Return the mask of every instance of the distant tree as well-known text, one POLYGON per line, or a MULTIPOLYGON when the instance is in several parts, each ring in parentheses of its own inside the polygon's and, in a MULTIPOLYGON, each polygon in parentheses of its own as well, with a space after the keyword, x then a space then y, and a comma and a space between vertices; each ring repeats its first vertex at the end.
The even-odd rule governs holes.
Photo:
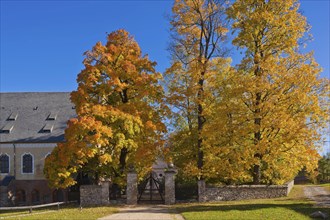
POLYGON ((329 152, 321 158, 318 163, 318 174, 317 178, 319 182, 330 182, 330 152, 329 152))
POLYGON ((95 182, 103 178, 111 178, 114 182, 122 184, 129 166, 133 166, 140 174, 148 171, 155 160, 158 153, 162 148, 164 142, 162 134, 167 130, 161 120, 166 109, 162 104, 163 90, 159 83, 161 75, 154 70, 156 63, 149 60, 147 56, 143 56, 137 42, 124 30, 119 30, 109 34, 105 46, 99 41, 92 50, 85 53, 86 57, 83 62, 85 67, 79 74, 77 79, 78 85, 77 91, 71 92, 71 99, 76 107, 77 118, 68 121, 68 127, 65 131, 65 142, 57 145, 50 156, 46 159, 44 171, 50 185, 57 188, 69 186, 75 184, 74 176, 79 170, 89 174, 95 182))

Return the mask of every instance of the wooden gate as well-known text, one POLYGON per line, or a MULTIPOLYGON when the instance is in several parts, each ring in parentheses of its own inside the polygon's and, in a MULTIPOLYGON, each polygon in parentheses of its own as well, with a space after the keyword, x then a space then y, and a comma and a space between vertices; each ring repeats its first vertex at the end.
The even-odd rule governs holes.
POLYGON ((150 172, 146 177, 138 186, 138 202, 141 203, 164 203, 165 190, 165 181, 163 176, 159 178, 155 172, 150 172))

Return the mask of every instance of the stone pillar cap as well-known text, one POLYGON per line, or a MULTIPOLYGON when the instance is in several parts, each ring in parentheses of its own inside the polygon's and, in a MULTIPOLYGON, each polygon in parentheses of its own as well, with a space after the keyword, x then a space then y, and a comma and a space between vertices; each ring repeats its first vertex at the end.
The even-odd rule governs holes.
POLYGON ((176 173, 177 171, 178 170, 171 168, 173 169, 168 169, 163 172, 167 173, 176 173))

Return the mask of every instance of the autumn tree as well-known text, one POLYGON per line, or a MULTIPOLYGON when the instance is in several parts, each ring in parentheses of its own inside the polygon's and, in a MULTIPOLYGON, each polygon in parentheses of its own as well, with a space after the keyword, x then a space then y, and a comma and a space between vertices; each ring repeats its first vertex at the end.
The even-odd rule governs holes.
POLYGON ((318 174, 317 178, 319 182, 330 182, 330 152, 329 152, 323 156, 318 162, 318 174))
MULTIPOLYGON (((208 146, 220 155, 228 155, 227 161, 223 156, 223 166, 227 164, 243 176, 244 181, 251 181, 256 184, 263 183, 271 183, 280 184, 292 178, 305 166, 308 171, 316 169, 319 156, 317 150, 320 145, 321 131, 329 118, 326 112, 329 99, 329 82, 319 78, 321 69, 314 59, 312 53, 302 53, 301 46, 306 38, 309 28, 305 17, 299 13, 299 3, 295 0, 276 0, 272 1, 260 0, 236 0, 228 10, 228 15, 233 21, 232 28, 236 31, 237 35, 232 43, 245 52, 245 56, 236 68, 236 74, 240 77, 230 77, 233 81, 229 87, 220 87, 235 95, 231 97, 223 97, 214 108, 213 116, 209 129, 219 127, 220 133, 210 133, 208 146), (216 139, 222 135, 227 135, 227 141, 222 138, 216 139), (228 104, 224 105, 223 99, 227 99, 228 104), (238 167, 228 160, 237 162, 238 167), (217 119, 216 113, 223 118, 217 119)), ((214 160, 213 169, 219 168, 220 161, 215 157, 208 160, 214 160)), ((229 168, 228 173, 233 176, 233 182, 237 181, 237 175, 233 175, 229 168)))
POLYGON ((103 178, 110 178, 117 183, 123 183, 125 173, 130 166, 134 166, 139 174, 149 170, 164 142, 162 137, 166 129, 162 121, 163 114, 166 109, 162 104, 163 90, 159 83, 162 75, 155 71, 156 62, 151 62, 147 56, 143 56, 137 42, 124 30, 119 30, 109 34, 105 46, 100 41, 89 51, 85 52, 84 68, 78 75, 77 81, 78 85, 77 90, 71 93, 71 99, 76 108, 77 118, 71 119, 68 123, 68 127, 65 131, 66 142, 58 144, 46 160, 44 172, 52 187, 66 187, 75 184, 75 175, 79 170, 91 175, 96 182, 103 178))
POLYGON ((169 95, 167 100, 173 110, 173 119, 176 126, 175 130, 170 138, 171 149, 176 165, 180 165, 180 159, 183 168, 187 168, 188 173, 203 179, 203 170, 202 172, 204 158, 202 130, 206 120, 204 113, 205 105, 204 101, 207 99, 209 94, 205 90, 209 76, 220 72, 211 71, 215 63, 223 59, 224 52, 222 44, 225 39, 227 30, 224 15, 226 5, 225 1, 211 0, 176 0, 172 8, 173 16, 171 17, 172 33, 172 44, 170 48, 172 55, 172 66, 168 68, 165 74, 169 82, 168 87, 169 95), (187 158, 186 162, 182 162, 183 156, 187 158))

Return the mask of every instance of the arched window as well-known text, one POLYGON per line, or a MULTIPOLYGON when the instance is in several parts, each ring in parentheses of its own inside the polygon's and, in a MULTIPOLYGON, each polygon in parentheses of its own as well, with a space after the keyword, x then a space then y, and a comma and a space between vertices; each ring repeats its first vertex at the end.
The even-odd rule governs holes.
POLYGON ((22 173, 33 173, 33 156, 30 154, 24 154, 22 157, 22 173))
POLYGON ((26 195, 24 190, 17 190, 16 193, 16 200, 15 198, 16 204, 20 205, 18 204, 24 204, 26 201, 26 195))
POLYGON ((49 151, 45 156, 45 159, 49 157, 51 154, 49 151))
POLYGON ((0 172, 1 174, 5 174, 9 173, 9 156, 6 154, 1 154, 0 157, 0 172))
POLYGON ((57 189, 53 191, 53 202, 63 202, 64 200, 64 195, 63 190, 59 189, 57 189))
POLYGON ((39 203, 40 201, 40 194, 38 190, 34 189, 31 194, 31 197, 32 203, 39 203))

